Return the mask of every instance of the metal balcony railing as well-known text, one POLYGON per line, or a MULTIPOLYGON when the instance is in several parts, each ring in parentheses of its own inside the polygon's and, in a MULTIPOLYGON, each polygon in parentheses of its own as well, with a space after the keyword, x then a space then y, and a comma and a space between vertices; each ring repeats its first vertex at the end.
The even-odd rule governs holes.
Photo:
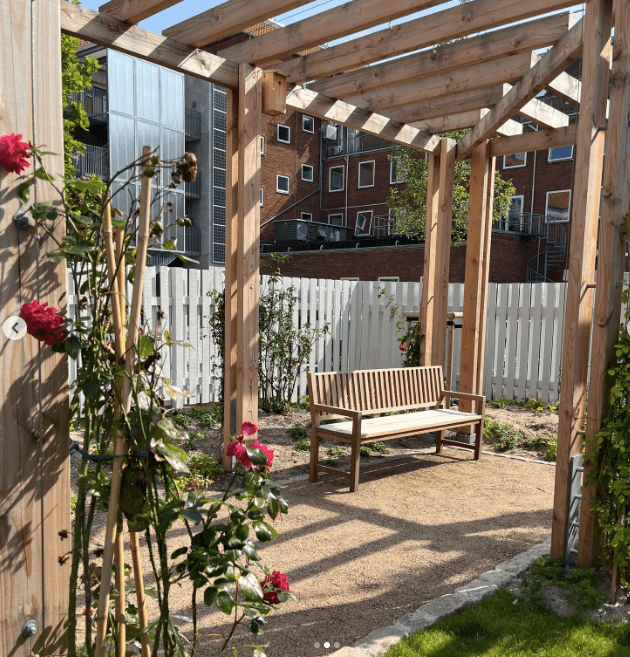
POLYGON ((190 108, 185 108, 185 135, 188 140, 197 140, 201 138, 201 114, 200 112, 190 108))
POLYGON ((194 181, 189 183, 185 183, 185 196, 192 198, 201 198, 201 179, 198 174, 197 177, 194 181))
POLYGON ((97 175, 104 180, 108 180, 110 175, 109 154, 109 148, 90 145, 85 145, 85 152, 82 154, 76 154, 73 160, 76 170, 76 177, 97 175))
POLYGON ((196 226, 191 226, 193 227, 186 228, 185 237, 185 253, 193 255, 199 255, 201 251, 201 233, 200 228, 196 226))
POLYGON ((360 134, 354 137, 345 138, 340 141, 334 142, 327 142, 325 148, 325 157, 331 157, 378 149, 382 148, 391 147, 391 143, 383 139, 367 134, 360 134))
POLYGON ((108 110, 108 103, 107 90, 93 87, 85 87, 82 92, 77 92, 70 94, 69 103, 78 102, 84 107, 89 118, 94 121, 103 121, 107 120, 108 110))
POLYGON ((493 231, 515 233, 526 235, 543 235, 547 232, 545 215, 508 211, 507 215, 503 216, 498 220, 493 222, 493 231))

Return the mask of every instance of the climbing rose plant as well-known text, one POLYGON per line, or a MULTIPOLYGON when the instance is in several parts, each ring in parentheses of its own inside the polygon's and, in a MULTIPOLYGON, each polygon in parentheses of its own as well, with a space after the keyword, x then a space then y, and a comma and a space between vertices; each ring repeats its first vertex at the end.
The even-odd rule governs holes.
MULTIPOLYGON (((68 656, 93 657, 103 551, 97 545, 96 515, 109 507, 111 466, 115 433, 121 431, 129 447, 120 490, 120 524, 125 519, 130 531, 143 534, 149 555, 148 575, 155 584, 145 592, 154 599, 159 610, 142 630, 133 585, 125 587, 126 654, 130 654, 147 640, 153 657, 200 657, 198 617, 198 605, 217 608, 229 623, 215 654, 236 655, 235 630, 243 622, 254 635, 260 635, 265 617, 277 604, 293 598, 284 579, 278 586, 258 554, 258 545, 279 537, 270 522, 289 511, 280 487, 269 478, 274 453, 256 440, 249 447, 245 437, 257 434, 258 426, 246 422, 232 445, 237 445, 239 464, 216 499, 195 491, 182 497, 177 478, 188 473, 187 431, 173 421, 170 400, 186 394, 163 377, 161 365, 169 350, 191 348, 172 340, 162 312, 158 312, 155 323, 143 322, 133 352, 133 368, 123 368, 115 351, 112 303, 116 296, 107 274, 103 218, 107 202, 111 199, 114 229, 123 242, 115 266, 124 269, 126 281, 133 282, 137 272, 136 250, 139 207, 134 200, 127 215, 115 208, 146 176, 161 181, 163 167, 176 176, 194 176, 195 164, 191 156, 165 162, 153 155, 142 174, 137 160, 111 178, 128 180, 116 192, 99 179, 70 179, 63 188, 44 170, 41 151, 29 148, 37 163, 36 174, 25 178, 16 191, 22 209, 35 219, 38 231, 48 234, 58 248, 47 256, 54 262, 66 261, 79 308, 76 319, 65 316, 61 297, 56 309, 36 300, 25 303, 21 311, 30 335, 76 361, 78 374, 72 387, 71 422, 80 424, 84 435, 75 447, 81 454, 71 544, 59 562, 71 561, 67 620, 68 656), (178 627, 182 619, 172 607, 171 592, 185 585, 189 593, 192 612, 189 629, 178 627), (55 187, 60 201, 28 205, 35 179, 55 187), (127 413, 121 403, 121 381, 126 379, 131 389, 131 407, 127 413), (177 550, 171 549, 171 531, 176 524, 187 538, 177 550), (67 231, 61 242, 55 238, 55 221, 63 221, 67 231), (272 587, 276 594, 272 601, 267 594, 272 587)), ((150 246, 174 225, 187 226, 183 218, 169 218, 175 207, 165 199, 169 188, 157 192, 151 208, 150 246)), ((110 607, 106 616, 105 655, 119 654, 114 620, 118 593, 112 572, 110 607)), ((255 657, 264 657, 264 645, 250 645, 255 657)), ((69 531, 63 531, 58 540, 67 539, 69 531)))
POLYGON ((14 133, 9 135, 0 136, 0 165, 8 172, 21 174, 26 169, 30 166, 30 144, 21 141, 23 135, 14 133))

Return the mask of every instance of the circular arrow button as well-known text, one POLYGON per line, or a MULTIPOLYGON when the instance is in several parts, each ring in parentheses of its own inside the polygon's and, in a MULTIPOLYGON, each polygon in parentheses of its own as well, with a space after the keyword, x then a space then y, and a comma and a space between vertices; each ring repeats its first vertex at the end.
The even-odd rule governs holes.
POLYGON ((3 331, 6 337, 11 340, 18 340, 24 337, 27 332, 27 327, 25 322, 20 316, 14 316, 6 319, 3 325, 3 331))

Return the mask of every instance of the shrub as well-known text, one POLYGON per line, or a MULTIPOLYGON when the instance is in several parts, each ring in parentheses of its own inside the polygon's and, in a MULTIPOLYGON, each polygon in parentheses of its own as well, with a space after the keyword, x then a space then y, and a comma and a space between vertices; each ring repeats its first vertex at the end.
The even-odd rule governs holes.
POLYGON ((310 445, 311 443, 310 438, 306 437, 302 438, 295 443, 293 447, 297 451, 303 451, 305 452, 310 450, 310 445))
POLYGON ((486 419, 484 429, 484 438, 496 445, 499 451, 507 451, 515 449, 517 447, 520 434, 516 432, 512 432, 510 426, 506 424, 502 424, 486 419))

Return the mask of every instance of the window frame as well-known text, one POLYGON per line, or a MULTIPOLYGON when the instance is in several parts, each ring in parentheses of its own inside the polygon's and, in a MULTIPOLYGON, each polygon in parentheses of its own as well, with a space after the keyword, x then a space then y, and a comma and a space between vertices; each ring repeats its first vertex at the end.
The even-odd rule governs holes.
POLYGON ((265 139, 264 135, 260 135, 260 140, 261 156, 264 156, 265 154, 265 139))
POLYGON ((382 276, 378 277, 378 282, 391 282, 396 283, 400 282, 399 276, 382 276))
POLYGON ((569 157, 557 158, 551 158, 551 152, 557 148, 565 148, 568 146, 554 147, 548 149, 548 163, 555 163, 573 160, 574 158, 575 148, 573 144, 568 145, 571 149, 571 154, 569 157))
POLYGON ((277 140, 279 143, 290 144, 291 142, 291 127, 284 124, 277 124, 277 140), (285 127, 288 132, 288 140, 281 139, 280 136, 280 129, 285 127))
POLYGON ((309 115, 302 114, 302 131, 306 133, 313 134, 315 134, 315 117, 313 117, 309 115), (306 129, 305 124, 305 119, 310 119, 312 122, 312 130, 310 130, 306 129))
POLYGON ((564 193, 568 192, 569 198, 567 209, 567 218, 562 220, 558 219, 553 220, 558 223, 569 223, 571 219, 572 189, 561 189, 559 190, 551 190, 546 192, 545 218, 545 222, 548 223, 549 194, 553 194, 564 193))
POLYGON ((301 212, 301 217, 299 218, 303 221, 307 221, 312 222, 313 220, 313 213, 301 212), (305 217, 305 215, 309 217, 311 217, 307 219, 305 217))
POLYGON ((364 210, 362 211, 358 211, 356 217, 355 221, 354 234, 356 236, 363 236, 367 237, 372 236, 374 211, 372 210, 364 210), (361 214, 365 215, 370 214, 369 221, 369 232, 365 232, 357 233, 358 223, 358 219, 361 214))
POLYGON ((400 156, 392 156, 390 159, 390 185, 405 183, 404 176, 398 179, 398 172, 394 179, 393 174, 394 165, 401 163, 402 157, 400 156))
POLYGON ((305 182, 312 183, 314 182, 314 166, 310 164, 303 163, 301 166, 301 180, 305 182), (304 177, 304 175, 305 167, 310 168, 311 174, 311 178, 309 179, 304 177))
POLYGON ((358 189, 365 189, 370 188, 375 186, 375 177, 376 171, 375 160, 370 160, 362 161, 358 163, 358 177, 357 179, 358 189), (372 164, 372 170, 373 174, 372 179, 372 184, 368 185, 361 185, 361 167, 366 164, 372 164))
POLYGON ((276 179, 276 192, 285 195, 290 195, 290 177, 285 175, 279 174, 277 174, 276 179), (279 188, 279 182, 281 178, 286 179, 287 181, 287 189, 286 191, 279 188))
POLYGON ((525 168, 527 165, 527 152, 524 152, 525 158, 524 156, 523 164, 510 165, 506 165, 506 158, 511 156, 512 155, 517 155, 521 153, 516 153, 509 155, 504 155, 503 158, 503 170, 508 169, 525 168))
POLYGON ((261 187, 259 189, 259 203, 260 207, 264 207, 264 189, 265 188, 261 187))
POLYGON ((328 215, 328 225, 331 225, 339 227, 345 227, 345 222, 344 213, 334 213, 328 215), (331 223, 331 218, 333 217, 341 217, 341 224, 335 224, 331 223))
POLYGON ((329 170, 328 183, 329 193, 343 192, 345 189, 345 164, 337 165, 329 167, 328 172, 329 170), (341 168, 342 172, 342 184, 341 188, 337 189, 332 189, 331 183, 332 179, 332 174, 333 170, 336 170, 341 168))

